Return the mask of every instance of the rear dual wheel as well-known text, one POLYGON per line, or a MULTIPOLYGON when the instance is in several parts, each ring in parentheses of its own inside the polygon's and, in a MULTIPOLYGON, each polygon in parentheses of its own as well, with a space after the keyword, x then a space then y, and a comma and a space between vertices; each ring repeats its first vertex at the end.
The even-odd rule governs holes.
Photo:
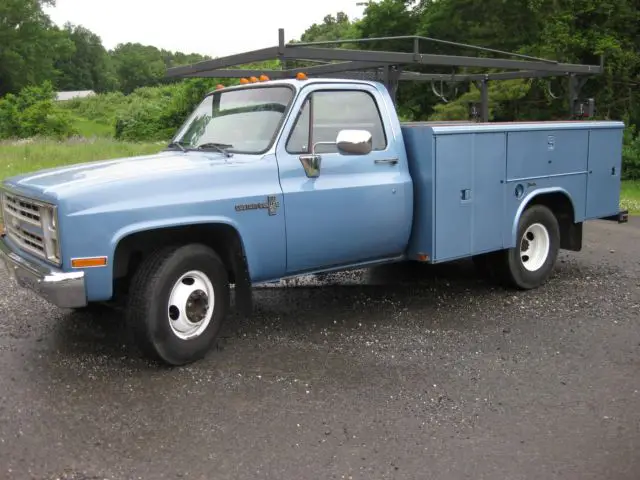
POLYGON ((557 219, 550 209, 542 205, 533 205, 525 210, 520 219, 517 232, 517 243, 515 247, 510 249, 474 257, 474 262, 479 272, 483 275, 492 277, 509 286, 525 290, 537 288, 546 282, 553 271, 558 255, 560 244, 560 231, 557 219))

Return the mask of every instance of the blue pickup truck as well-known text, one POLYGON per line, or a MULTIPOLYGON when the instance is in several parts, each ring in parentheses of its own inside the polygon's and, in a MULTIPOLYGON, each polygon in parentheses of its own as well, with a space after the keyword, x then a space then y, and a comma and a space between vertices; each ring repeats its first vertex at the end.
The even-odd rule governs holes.
POLYGON ((470 257, 509 286, 532 290, 548 280, 560 249, 581 250, 583 225, 589 219, 618 218, 623 123, 612 121, 585 121, 517 123, 400 123, 388 90, 380 82, 302 77, 259 81, 212 90, 200 103, 162 153, 89 163, 35 172, 4 180, 2 187, 2 212, 5 230, 0 242, 0 257, 15 280, 61 308, 81 309, 105 302, 125 302, 128 321, 143 352, 170 365, 182 365, 200 359, 210 349, 227 314, 233 285, 238 305, 250 310, 252 285, 294 276, 409 261, 439 263, 470 257))

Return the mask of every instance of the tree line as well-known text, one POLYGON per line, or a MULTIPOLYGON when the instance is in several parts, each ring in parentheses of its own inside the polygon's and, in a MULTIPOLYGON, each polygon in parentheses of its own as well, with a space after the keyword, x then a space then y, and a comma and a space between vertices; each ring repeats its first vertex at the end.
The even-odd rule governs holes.
POLYGON ((113 50, 107 50, 98 35, 83 26, 67 23, 62 28, 54 24, 42 8, 46 5, 55 5, 55 0, 3 0, 0 4, 0 96, 10 93, 17 93, 25 87, 49 82, 58 90, 93 90, 100 93, 118 91, 128 94, 140 87, 160 84, 168 67, 192 63, 211 57, 194 53, 173 52, 137 43, 125 43, 117 45, 113 50))
MULTIPOLYGON (((344 38, 392 36, 413 34, 559 60, 565 62, 598 64, 601 53, 605 55, 605 74, 588 81, 583 91, 585 97, 594 97, 601 117, 624 119, 637 126, 640 120, 640 0, 379 0, 368 4, 361 19, 353 21, 343 13, 326 16, 322 22, 311 25, 301 37, 301 41, 334 40, 344 38)), ((0 5, 0 94, 17 93, 23 87, 49 81, 59 90, 94 90, 98 92, 120 91, 128 95, 137 88, 161 84, 167 68, 210 58, 197 53, 172 52, 136 43, 121 44, 112 50, 106 50, 98 36, 83 26, 56 27, 42 9, 44 4, 53 4, 55 0, 4 0, 0 5)), ((503 118, 541 118, 566 115, 567 81, 533 80, 495 83, 491 116, 503 118)), ((399 100, 403 115, 411 119, 428 117, 442 110, 442 103, 427 83, 402 85, 399 100)), ((404 50, 413 48, 411 41, 380 41, 356 46, 360 48, 404 50)), ((429 53, 474 55, 478 52, 432 42, 428 47, 429 53)), ((470 87, 460 85, 457 96, 470 92, 470 87)), ((451 69, 430 69, 435 72, 452 73, 451 69)), ((452 99, 458 98, 453 90, 448 90, 452 99)), ((449 105, 452 115, 457 108, 449 105)))

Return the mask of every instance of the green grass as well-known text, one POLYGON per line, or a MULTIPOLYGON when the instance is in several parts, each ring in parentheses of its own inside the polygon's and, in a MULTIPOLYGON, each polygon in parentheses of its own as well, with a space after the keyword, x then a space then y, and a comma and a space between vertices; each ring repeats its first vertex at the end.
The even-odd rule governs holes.
POLYGON ((79 134, 81 136, 87 138, 99 137, 104 138, 112 138, 114 135, 114 129, 113 125, 108 124, 86 118, 76 115, 72 115, 73 125, 79 134))
POLYGON ((154 153, 161 151, 167 143, 137 143, 116 141, 112 139, 98 137, 91 139, 75 139, 59 142, 52 140, 36 140, 21 142, 0 142, 0 179, 23 173, 32 172, 42 169, 84 162, 102 160, 154 153))
POLYGON ((625 181, 622 183, 621 200, 621 209, 628 209, 630 214, 640 215, 640 181, 625 181))

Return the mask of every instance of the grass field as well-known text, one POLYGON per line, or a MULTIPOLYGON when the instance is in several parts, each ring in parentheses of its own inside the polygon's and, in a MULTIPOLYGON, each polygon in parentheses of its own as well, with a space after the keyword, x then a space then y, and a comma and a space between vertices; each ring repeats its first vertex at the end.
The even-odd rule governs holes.
POLYGON ((626 181, 622 183, 621 202, 621 207, 624 209, 628 209, 630 213, 636 215, 640 215, 640 181, 626 181))
MULTIPOLYGON (((58 142, 51 140, 37 140, 30 142, 0 142, 0 180, 10 176, 26 172, 30 172, 41 169, 83 162, 146 154, 157 152, 164 148, 165 143, 134 143, 117 141, 107 137, 105 132, 105 137, 97 136, 91 139, 70 140, 65 142, 58 142)), ((626 209, 635 215, 640 215, 640 180, 623 182, 621 198, 621 208, 626 209)), ((98 134, 96 123, 92 122, 86 126, 91 129, 93 135, 98 134)))
POLYGON ((114 135, 114 126, 110 124, 88 119, 77 115, 71 115, 73 125, 80 135, 85 138, 91 138, 95 137, 102 138, 112 138, 114 135))

